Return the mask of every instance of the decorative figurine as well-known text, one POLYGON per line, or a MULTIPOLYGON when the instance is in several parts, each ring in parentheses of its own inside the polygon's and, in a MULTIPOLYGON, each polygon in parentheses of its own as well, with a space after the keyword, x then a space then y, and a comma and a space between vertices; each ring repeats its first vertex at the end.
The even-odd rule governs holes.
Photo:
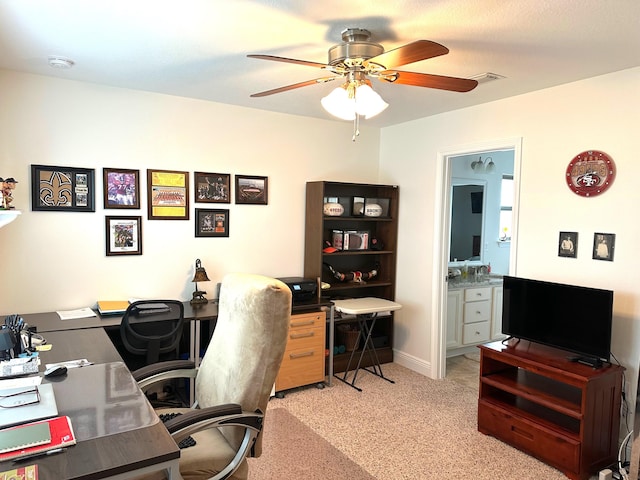
POLYGON ((19 182, 12 177, 10 177, 4 180, 0 178, 0 181, 2 181, 2 208, 7 209, 11 209, 16 207, 11 206, 10 204, 13 200, 12 196, 12 192, 15 188, 15 184, 19 182))

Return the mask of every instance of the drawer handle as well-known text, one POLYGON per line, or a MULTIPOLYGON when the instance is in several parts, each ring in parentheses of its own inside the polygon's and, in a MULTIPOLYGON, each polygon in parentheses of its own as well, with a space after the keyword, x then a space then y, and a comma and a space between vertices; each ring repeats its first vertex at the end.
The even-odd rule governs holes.
POLYGON ((310 337, 314 336, 315 332, 311 331, 313 332, 298 333, 294 333, 290 334, 290 338, 293 339, 297 339, 301 338, 310 337))
POLYGON ((315 321, 316 320, 307 320, 309 321, 298 322, 294 323, 294 322, 291 323, 291 327, 296 327, 310 325, 314 325, 315 321))
POLYGON ((309 352, 298 353, 294 353, 290 354, 290 358, 293 359, 311 356, 313 355, 313 351, 307 351, 309 352))
POLYGON ((533 440, 534 439, 532 434, 523 430, 522 430, 517 427, 512 425, 511 429, 514 433, 526 438, 529 440, 533 440))

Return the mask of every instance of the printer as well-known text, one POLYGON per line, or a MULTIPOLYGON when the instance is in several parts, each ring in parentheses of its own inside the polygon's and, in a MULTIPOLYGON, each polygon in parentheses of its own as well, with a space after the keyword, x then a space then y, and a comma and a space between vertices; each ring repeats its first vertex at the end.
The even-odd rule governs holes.
POLYGON ((315 279, 298 277, 283 277, 278 279, 287 285, 290 289, 292 293, 292 304, 297 304, 307 302, 317 297, 317 282, 315 279))

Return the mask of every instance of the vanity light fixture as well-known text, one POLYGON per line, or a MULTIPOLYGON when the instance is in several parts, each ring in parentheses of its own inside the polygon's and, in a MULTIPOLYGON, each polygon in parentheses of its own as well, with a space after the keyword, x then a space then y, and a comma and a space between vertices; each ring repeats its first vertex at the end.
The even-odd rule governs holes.
POLYGON ((486 157, 484 162, 480 156, 479 159, 472 161, 470 166, 475 173, 493 173, 495 170, 495 164, 491 157, 486 157))

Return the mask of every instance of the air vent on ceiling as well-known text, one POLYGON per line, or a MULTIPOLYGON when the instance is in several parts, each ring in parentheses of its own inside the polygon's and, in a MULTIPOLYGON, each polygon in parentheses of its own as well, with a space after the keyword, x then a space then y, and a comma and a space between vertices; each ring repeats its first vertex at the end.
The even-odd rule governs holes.
POLYGON ((503 79, 507 77, 501 75, 489 72, 484 73, 480 74, 470 77, 470 78, 477 81, 479 85, 493 81, 503 79))
POLYGON ((49 56, 48 60, 48 64, 53 68, 60 69, 69 69, 76 63, 70 59, 65 57, 55 56, 49 56))

